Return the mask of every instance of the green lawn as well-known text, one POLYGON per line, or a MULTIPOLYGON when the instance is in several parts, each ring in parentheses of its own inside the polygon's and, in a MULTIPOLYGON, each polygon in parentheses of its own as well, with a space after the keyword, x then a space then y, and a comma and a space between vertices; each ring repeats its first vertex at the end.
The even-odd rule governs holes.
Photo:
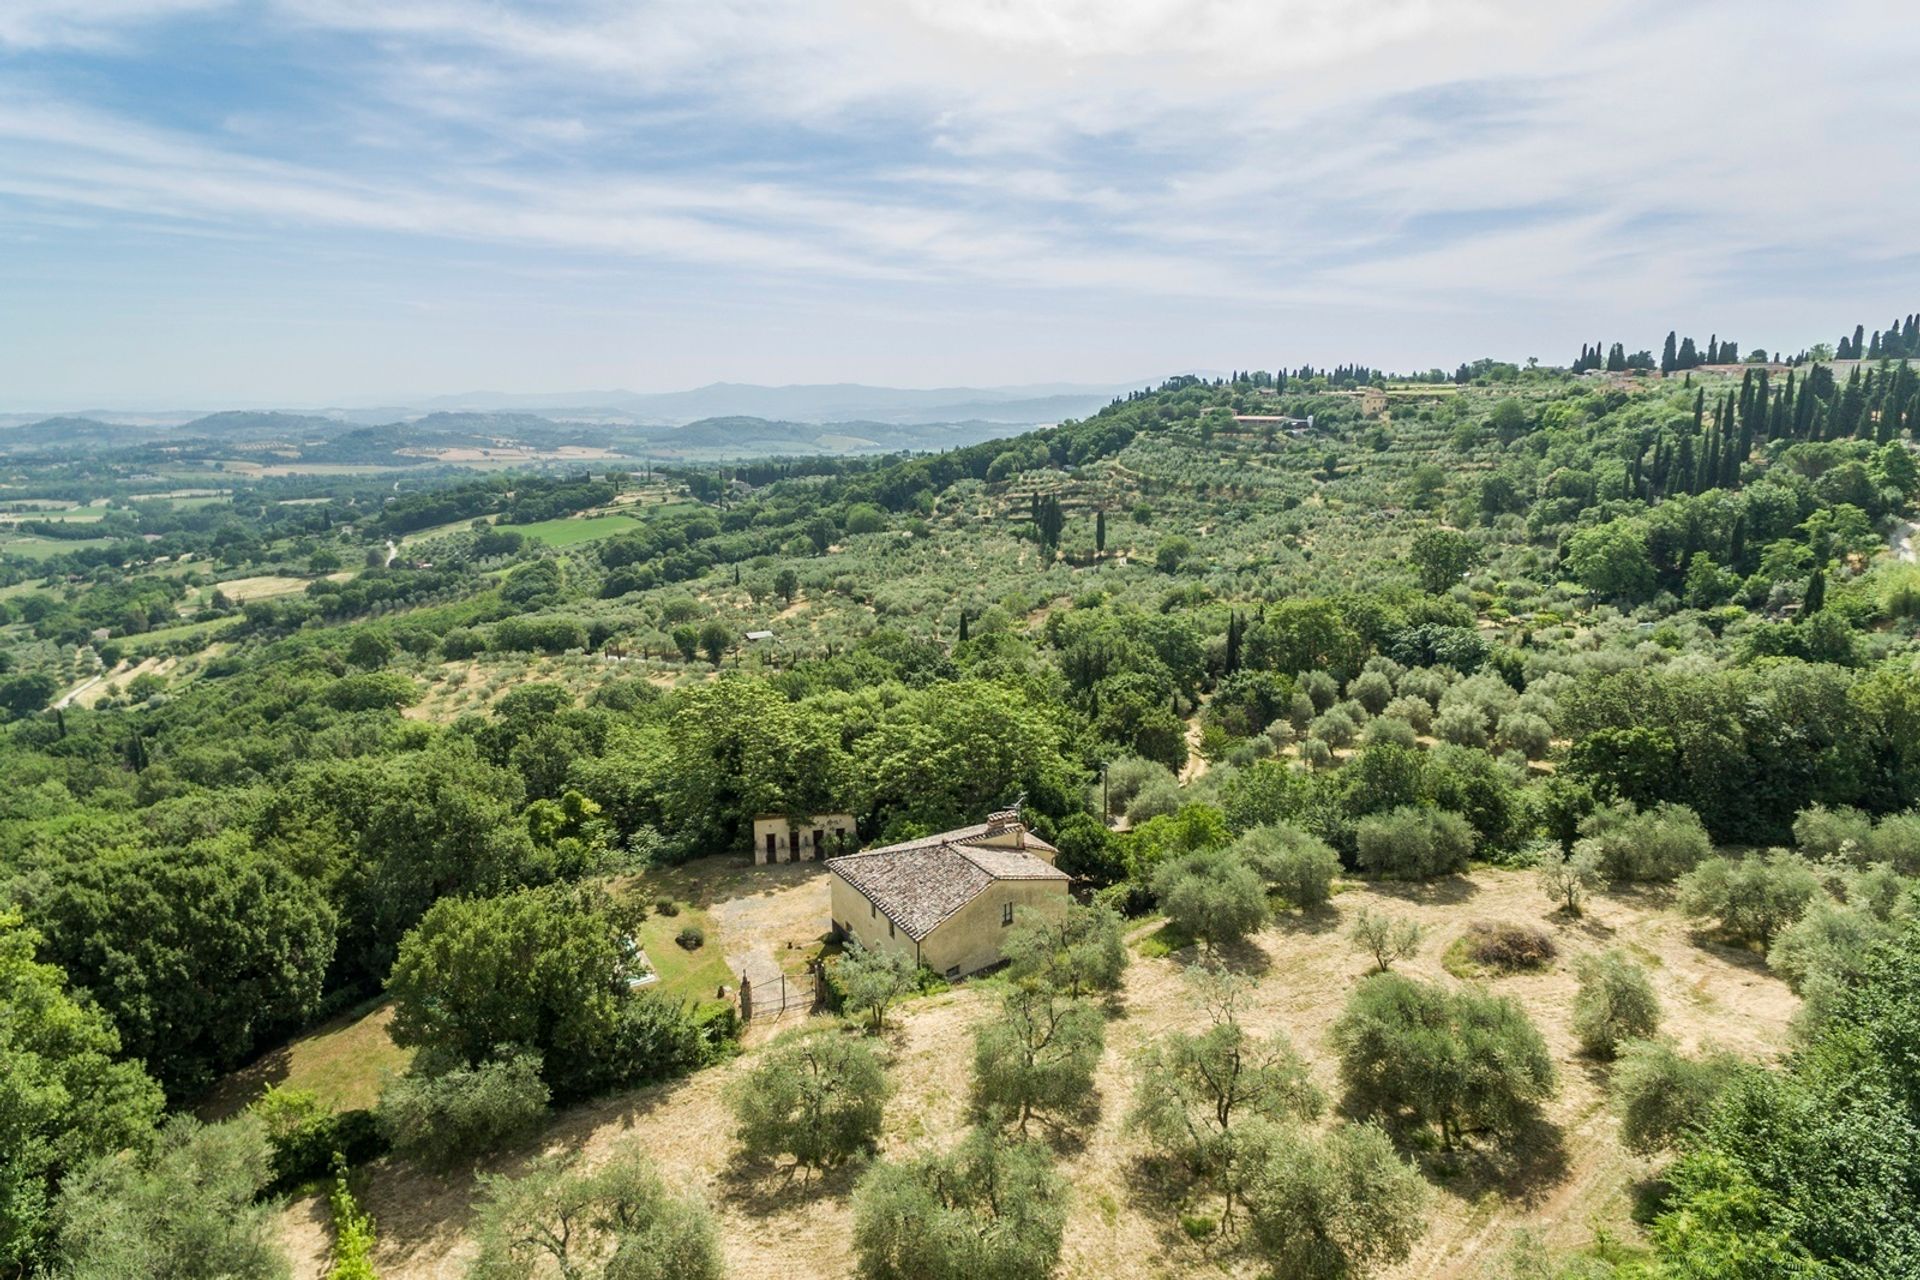
POLYGON ((652 911, 639 930, 640 941, 662 981, 649 989, 671 998, 703 1001, 714 999, 720 986, 735 981, 724 960, 716 933, 704 910, 682 903, 677 915, 668 916, 652 911), (687 926, 697 927, 705 933, 706 943, 692 952, 682 947, 674 939, 687 926))
POLYGON ((404 1071, 412 1057, 412 1051, 395 1046, 387 1033, 393 1009, 383 1001, 346 1012, 222 1080, 197 1108, 203 1117, 217 1119, 233 1115, 260 1096, 271 1085, 314 1091, 322 1102, 338 1110, 371 1107, 377 1100, 384 1076, 404 1071))
POLYGON ((605 515, 593 517, 557 519, 521 525, 501 526, 520 532, 529 538, 557 547, 571 546, 633 530, 636 526, 634 520, 624 515, 605 515))

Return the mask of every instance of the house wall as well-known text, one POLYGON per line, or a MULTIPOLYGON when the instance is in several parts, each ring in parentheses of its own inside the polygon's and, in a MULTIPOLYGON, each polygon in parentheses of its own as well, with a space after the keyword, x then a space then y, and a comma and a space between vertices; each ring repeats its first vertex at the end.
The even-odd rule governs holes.
POLYGON ((756 818, 753 823, 752 856, 756 864, 813 859, 816 855, 825 857, 854 852, 858 846, 858 835, 854 820, 850 814, 819 814, 797 824, 786 815, 767 815, 756 818), (772 849, 768 847, 769 834, 773 837, 772 849))
POLYGON ((1012 903, 1016 923, 1028 912, 1067 901, 1069 884, 1064 880, 1003 880, 994 882, 974 900, 936 927, 921 945, 921 962, 943 974, 956 969, 961 976, 997 964, 1001 959, 1001 941, 1009 926, 1002 924, 1004 904, 1012 903))
POLYGON ((884 913, 879 913, 869 899, 842 877, 836 874, 831 876, 830 908, 834 926, 859 940, 862 945, 871 950, 901 951, 917 960, 920 953, 914 941, 905 930, 896 928, 889 937, 889 919, 884 913))

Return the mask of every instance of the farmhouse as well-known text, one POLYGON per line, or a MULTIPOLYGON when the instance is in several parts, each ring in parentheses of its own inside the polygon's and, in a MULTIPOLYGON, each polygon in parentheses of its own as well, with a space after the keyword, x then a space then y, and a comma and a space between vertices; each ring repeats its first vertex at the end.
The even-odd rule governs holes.
POLYGON ((846 852, 858 846, 858 836, 855 822, 851 814, 832 813, 798 817, 781 814, 762 814, 753 821, 753 857, 756 864, 810 860, 834 853, 846 852))
POLYGON ((856 938, 867 948, 905 951, 919 963, 951 978, 968 974, 999 963, 1002 932, 1026 911, 1067 900, 1069 877, 1053 865, 1058 850, 1027 831, 1015 810, 992 813, 986 822, 854 855, 830 858, 832 930, 839 936, 856 938))

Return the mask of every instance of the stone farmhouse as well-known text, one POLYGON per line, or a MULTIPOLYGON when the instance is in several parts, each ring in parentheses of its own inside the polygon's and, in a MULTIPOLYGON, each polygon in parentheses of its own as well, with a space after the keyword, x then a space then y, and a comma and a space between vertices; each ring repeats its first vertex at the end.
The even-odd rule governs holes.
POLYGON ((953 979, 990 967, 1001 961, 1001 936, 1024 913, 1067 901, 1070 877, 1055 867, 1056 848, 1027 831, 1015 810, 994 813, 983 823, 827 861, 833 930, 837 936, 854 938, 870 949, 906 951, 919 963, 953 979))
POLYGON ((799 818, 781 814, 767 814, 756 817, 753 823, 753 857, 755 864, 810 860, 850 851, 858 847, 858 834, 854 819, 850 814, 828 813, 799 818))

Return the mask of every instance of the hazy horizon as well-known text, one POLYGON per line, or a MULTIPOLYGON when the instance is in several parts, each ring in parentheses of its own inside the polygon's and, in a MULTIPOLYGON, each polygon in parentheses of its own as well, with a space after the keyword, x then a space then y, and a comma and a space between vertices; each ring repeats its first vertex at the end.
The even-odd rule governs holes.
POLYGON ((0 26, 0 403, 44 408, 325 406, 593 388, 669 392, 720 382, 974 388, 1056 382, 1117 386, 1183 369, 1361 362, 1404 371, 1492 356, 1563 364, 1591 340, 1655 347, 1668 328, 1792 351, 1920 306, 1920 257, 1898 214, 1920 196, 1920 161, 1898 144, 1920 120, 1910 83, 1920 30, 1867 0, 1840 0, 1811 22, 1800 5, 1615 1, 1567 9, 1502 0, 940 0, 708 0, 373 4, 358 0, 12 0, 0 26))

